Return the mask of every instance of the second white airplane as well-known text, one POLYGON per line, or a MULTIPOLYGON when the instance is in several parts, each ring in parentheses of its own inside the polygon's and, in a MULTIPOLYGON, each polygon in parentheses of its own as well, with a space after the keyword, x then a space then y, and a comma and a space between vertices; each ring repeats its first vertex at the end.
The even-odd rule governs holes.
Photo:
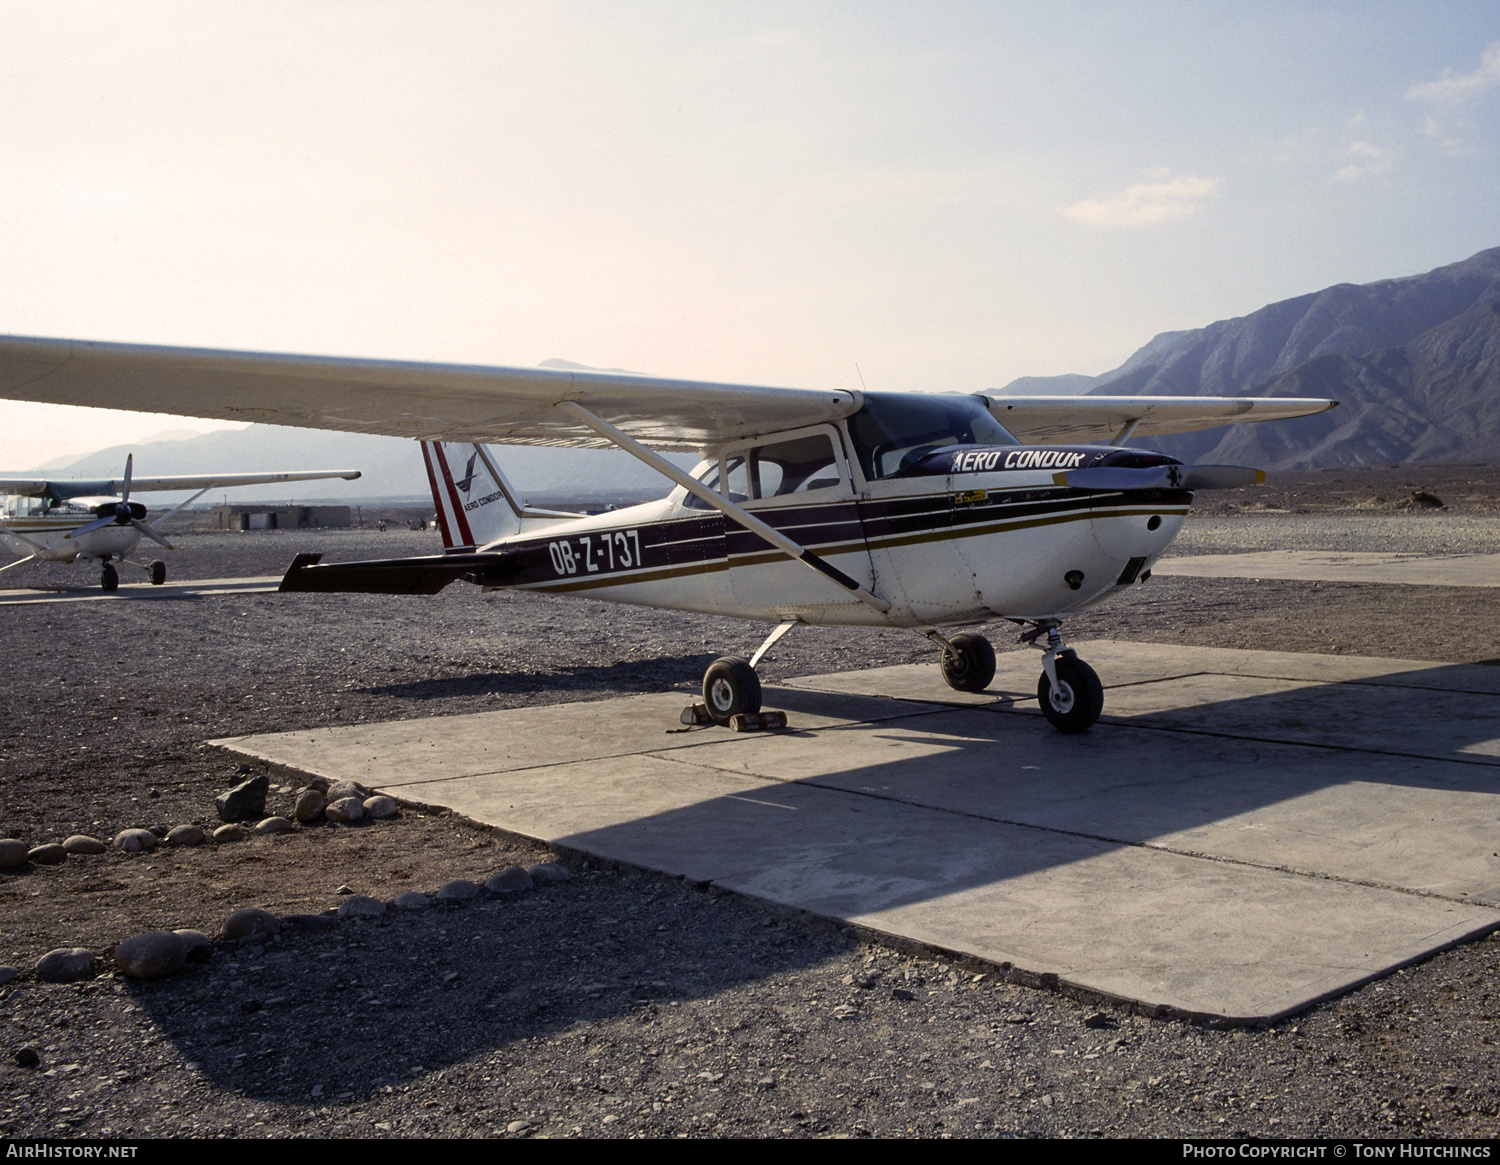
POLYGON ((29 563, 95 560, 101 563, 100 584, 104 591, 116 591, 120 581, 115 561, 144 570, 153 586, 165 583, 168 569, 163 560, 142 561, 131 557, 144 538, 171 550, 173 546, 157 529, 167 519, 212 489, 333 478, 352 480, 361 477, 358 470, 301 471, 157 477, 133 480, 133 455, 128 455, 122 479, 72 481, 0 476, 0 544, 22 556, 0 568, 0 572, 29 563), (140 493, 194 490, 194 495, 148 523, 148 508, 130 496, 140 493))

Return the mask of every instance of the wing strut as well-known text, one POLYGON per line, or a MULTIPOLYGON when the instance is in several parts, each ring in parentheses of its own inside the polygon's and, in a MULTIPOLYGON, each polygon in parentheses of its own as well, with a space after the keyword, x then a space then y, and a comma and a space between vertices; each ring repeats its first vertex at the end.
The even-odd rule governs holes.
POLYGON ((1111 439, 1109 444, 1113 446, 1123 446, 1128 439, 1133 435, 1142 418, 1134 417, 1127 421, 1123 426, 1111 439))
POLYGON ((557 407, 573 416, 620 448, 687 490, 710 506, 789 556, 821 574, 882 613, 890 610, 890 604, 864 588, 855 580, 829 563, 681 470, 659 455, 574 401, 561 401, 557 407))
MULTIPOLYGON (((189 498, 154 520, 148 526, 153 530, 163 522, 194 502, 215 486, 208 486, 191 495, 189 498)), ((163 540, 158 536, 156 540, 160 542, 163 540)), ((169 549, 173 548, 168 545, 169 549)))

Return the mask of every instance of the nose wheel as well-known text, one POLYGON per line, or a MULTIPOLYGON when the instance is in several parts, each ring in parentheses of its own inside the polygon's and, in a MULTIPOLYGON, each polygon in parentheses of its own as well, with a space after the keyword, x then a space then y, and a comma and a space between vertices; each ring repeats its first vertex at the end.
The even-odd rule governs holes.
POLYGON ((1066 734, 1083 733, 1095 723, 1102 712, 1103 700, 1102 684, 1092 668, 1071 653, 1054 658, 1055 681, 1045 670, 1038 681, 1038 700, 1044 716, 1055 728, 1066 734))
POLYGON ((101 589, 105 592, 115 592, 118 588, 119 582, 118 573, 115 568, 110 562, 106 561, 102 566, 100 580, 101 589))
POLYGON ((1103 705, 1103 687, 1095 671, 1063 643, 1055 619, 1036 623, 1032 630, 1022 635, 1021 640, 1043 650, 1043 672, 1038 682, 1038 700, 1043 715, 1058 730, 1066 734, 1077 734, 1087 731, 1099 718, 1103 705))

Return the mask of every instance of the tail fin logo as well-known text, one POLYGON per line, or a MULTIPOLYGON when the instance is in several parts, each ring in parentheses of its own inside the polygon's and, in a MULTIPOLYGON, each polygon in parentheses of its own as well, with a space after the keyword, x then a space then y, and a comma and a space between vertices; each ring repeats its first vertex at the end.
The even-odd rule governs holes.
POLYGON ((475 453, 470 456, 467 463, 464 477, 454 483, 466 496, 470 494, 475 474, 475 466, 479 454, 475 453))

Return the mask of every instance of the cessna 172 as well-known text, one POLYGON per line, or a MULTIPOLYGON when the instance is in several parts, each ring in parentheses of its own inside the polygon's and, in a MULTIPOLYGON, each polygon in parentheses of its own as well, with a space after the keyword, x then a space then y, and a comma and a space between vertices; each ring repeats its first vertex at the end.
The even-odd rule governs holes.
POLYGON ((28 563, 47 561, 70 563, 80 559, 101 561, 101 589, 114 592, 120 580, 113 559, 145 570, 153 586, 165 583, 167 566, 160 559, 142 563, 129 557, 144 537, 168 549, 174 549, 156 527, 213 488, 333 478, 356 479, 361 473, 350 470, 175 476, 133 480, 133 454, 127 456, 123 479, 79 481, 0 477, 0 544, 24 556, 0 568, 0 572, 28 563), (147 523, 147 507, 130 497, 135 493, 194 490, 198 492, 156 519, 147 523))
POLYGON ((737 616, 777 625, 752 658, 720 657, 703 676, 705 707, 721 723, 759 708, 760 686, 753 666, 769 646, 798 623, 909 627, 942 645, 942 675, 957 690, 982 691, 994 677, 994 649, 976 633, 946 631, 1003 617, 1028 628, 1022 639, 1043 651, 1038 693, 1043 714, 1064 733, 1087 730, 1103 708, 1100 680, 1061 640, 1060 621, 1144 579, 1178 530, 1197 489, 1247 485, 1262 475, 1239 467, 1189 466, 1157 453, 1122 446, 1129 438, 1321 412, 1336 402, 1315 399, 1052 397, 786 389, 664 379, 616 373, 406 363, 12 337, 0 339, 0 397, 407 436, 423 440, 446 533, 444 555, 331 565, 300 555, 284 577, 281 590, 427 594, 458 581, 737 616), (661 473, 677 487, 661 501, 584 518, 529 510, 482 446, 484 442, 621 448, 661 473), (655 450, 697 451, 704 459, 695 471, 681 470, 655 450), (447 453, 457 443, 471 447, 475 465, 454 476, 447 453))

